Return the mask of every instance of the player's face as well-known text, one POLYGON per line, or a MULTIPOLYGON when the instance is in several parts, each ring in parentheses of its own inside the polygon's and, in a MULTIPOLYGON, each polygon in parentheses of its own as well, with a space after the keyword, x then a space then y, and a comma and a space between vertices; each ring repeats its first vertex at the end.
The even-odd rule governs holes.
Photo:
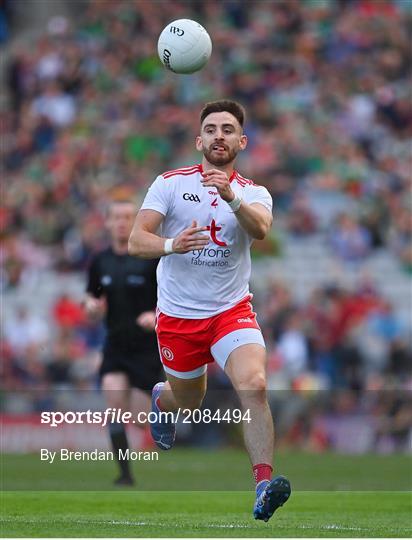
POLYGON ((246 147, 247 139, 237 119, 230 112, 218 112, 209 114, 202 123, 200 136, 196 137, 196 146, 197 150, 202 151, 207 161, 213 165, 218 166, 224 166, 234 161, 238 152, 246 147))
POLYGON ((121 243, 127 242, 129 237, 135 220, 136 212, 134 205, 130 203, 113 203, 110 207, 106 223, 108 229, 113 240, 121 243))

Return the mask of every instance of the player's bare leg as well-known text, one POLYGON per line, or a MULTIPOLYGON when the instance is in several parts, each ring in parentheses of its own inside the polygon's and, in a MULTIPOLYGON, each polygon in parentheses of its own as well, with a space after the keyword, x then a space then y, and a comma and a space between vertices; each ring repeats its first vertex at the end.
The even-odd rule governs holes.
POLYGON ((266 393, 266 350, 259 344, 248 344, 237 348, 230 354, 225 367, 225 371, 232 383, 240 399, 243 411, 250 411, 251 422, 243 422, 243 431, 246 448, 253 466, 263 463, 272 464, 274 448, 274 430, 272 416, 268 403, 266 393))
POLYGON ((225 370, 239 396, 243 411, 250 411, 250 422, 244 420, 243 427, 245 444, 253 467, 253 471, 256 482, 256 499, 253 512, 255 519, 268 521, 275 511, 287 501, 290 495, 290 483, 284 476, 277 476, 271 480, 274 443, 274 434, 273 421, 266 394, 266 350, 259 344, 248 344, 237 348, 229 356, 225 370))
POLYGON ((159 397, 160 409, 166 411, 176 411, 179 407, 183 408, 194 409, 200 407, 206 393, 207 381, 207 377, 206 373, 198 377, 191 379, 182 379, 166 373, 167 379, 159 397))
POLYGON ((163 419, 161 413, 172 413, 176 411, 180 408, 193 410, 201 406, 206 390, 207 378, 206 373, 198 377, 191 379, 181 379, 173 376, 167 373, 168 381, 165 383, 158 383, 154 388, 152 394, 152 411, 156 413, 158 417, 157 422, 151 422, 150 427, 153 439, 159 447, 165 450, 171 449, 174 443, 176 430, 175 424, 176 418, 163 419))
MULTIPOLYGON (((104 375, 102 379, 102 387, 106 402, 107 407, 119 409, 126 411, 129 407, 131 391, 129 381, 127 375, 121 372, 112 372, 104 375)), ((121 475, 114 483, 118 485, 133 485, 134 481, 130 469, 129 462, 124 459, 120 459, 119 454, 120 449, 124 453, 129 447, 124 424, 115 422, 109 425, 109 430, 113 451, 119 464, 121 475)))

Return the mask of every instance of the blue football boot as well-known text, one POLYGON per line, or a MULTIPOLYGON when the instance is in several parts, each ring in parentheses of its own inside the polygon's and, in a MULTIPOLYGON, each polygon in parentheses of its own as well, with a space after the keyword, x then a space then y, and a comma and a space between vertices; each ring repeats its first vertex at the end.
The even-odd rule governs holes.
MULTIPOLYGON (((165 419, 161 418, 161 416, 167 414, 161 412, 156 403, 156 401, 160 394, 164 386, 165 382, 159 382, 154 387, 152 391, 152 412, 155 412, 157 418, 156 422, 150 422, 150 427, 152 438, 159 448, 166 450, 171 449, 175 441, 176 429, 176 423, 169 418, 165 419)), ((172 413, 167 413, 168 418, 172 416, 172 413)))
POLYGON ((288 479, 283 476, 277 476, 270 481, 263 481, 259 483, 256 489, 256 499, 253 512, 255 519, 262 520, 266 522, 272 517, 277 508, 281 507, 289 499, 291 492, 291 488, 288 479))

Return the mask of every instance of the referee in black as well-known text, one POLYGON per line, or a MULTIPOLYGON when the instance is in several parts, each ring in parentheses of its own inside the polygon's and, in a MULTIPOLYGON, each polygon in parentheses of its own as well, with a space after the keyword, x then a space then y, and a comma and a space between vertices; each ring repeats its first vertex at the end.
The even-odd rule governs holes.
MULTIPOLYGON (((128 255, 128 240, 136 215, 135 205, 129 200, 112 201, 108 210, 106 225, 111 239, 110 247, 94 256, 89 269, 85 309, 90 318, 96 320, 104 318, 107 332, 103 350, 103 356, 100 373, 107 406, 128 411, 151 411, 151 389, 160 380, 164 380, 164 375, 159 356, 155 330, 155 308, 157 300, 156 269, 159 260, 142 260, 128 255)), ((124 425, 120 423, 112 423, 109 427, 113 451, 117 457, 120 449, 124 452, 129 447, 124 425)), ((118 460, 121 474, 114 484, 121 485, 134 485, 134 480, 127 460, 118 460)))

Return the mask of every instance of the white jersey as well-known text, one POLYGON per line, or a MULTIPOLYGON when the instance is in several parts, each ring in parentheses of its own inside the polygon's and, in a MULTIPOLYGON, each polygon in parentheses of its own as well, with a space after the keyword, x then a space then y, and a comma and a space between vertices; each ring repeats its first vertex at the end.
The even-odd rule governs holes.
MULTIPOLYGON (((219 197, 216 187, 204 187, 201 182, 202 165, 196 165, 167 172, 157 177, 149 189, 141 208, 154 210, 164 215, 161 230, 161 236, 172 239, 191 225, 193 220, 197 221, 198 226, 207 226, 209 230, 199 234, 210 234, 210 242, 206 247, 183 254, 172 254, 161 258, 157 271, 158 289, 158 307, 160 311, 170 316, 189 319, 198 319, 207 318, 231 308, 249 294, 249 282, 251 269, 250 248, 253 239, 240 225, 228 204, 219 197)), ((272 212, 272 199, 266 188, 256 185, 250 180, 244 178, 235 170, 230 178, 232 191, 248 203, 259 203, 272 212)))

